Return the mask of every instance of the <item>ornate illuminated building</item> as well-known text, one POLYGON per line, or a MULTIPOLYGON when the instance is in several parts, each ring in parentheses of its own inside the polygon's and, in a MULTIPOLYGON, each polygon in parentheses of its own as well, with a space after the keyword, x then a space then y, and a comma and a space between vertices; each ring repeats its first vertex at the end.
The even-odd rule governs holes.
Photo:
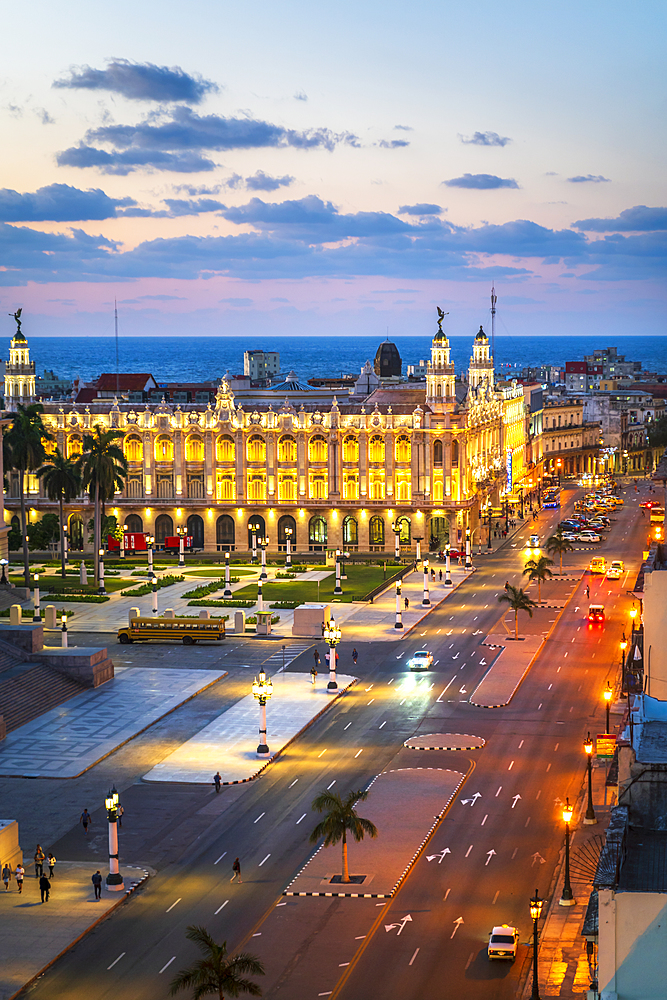
MULTIPOLYGON (((421 537, 427 546, 442 548, 448 539, 456 548, 470 526, 475 544, 479 540, 480 508, 499 503, 504 493, 517 497, 516 484, 533 476, 536 486, 542 449, 535 434, 530 457, 527 453, 529 390, 515 382, 495 384, 488 339, 481 329, 475 340, 466 381, 457 381, 441 319, 433 343, 425 382, 375 381, 367 395, 357 389, 323 406, 309 400, 301 385, 296 404, 285 386, 273 398, 237 400, 226 380, 221 381, 213 404, 155 405, 95 399, 88 405, 46 403, 44 419, 55 433, 57 446, 70 457, 81 453, 83 436, 97 424, 120 429, 128 471, 125 487, 106 508, 132 531, 153 533, 158 546, 183 523, 197 548, 208 551, 249 550, 251 522, 270 538, 268 551, 286 550, 286 529, 291 527, 294 552, 316 552, 338 548, 356 552, 391 552, 394 548, 393 524, 400 527, 401 546, 407 553, 421 537)), ((72 548, 82 547, 89 533, 82 527, 91 517, 91 505, 82 498, 66 507, 72 548)), ((38 479, 27 477, 32 518, 58 507, 43 496, 38 479)), ((16 482, 9 476, 9 517, 18 505, 16 482)))

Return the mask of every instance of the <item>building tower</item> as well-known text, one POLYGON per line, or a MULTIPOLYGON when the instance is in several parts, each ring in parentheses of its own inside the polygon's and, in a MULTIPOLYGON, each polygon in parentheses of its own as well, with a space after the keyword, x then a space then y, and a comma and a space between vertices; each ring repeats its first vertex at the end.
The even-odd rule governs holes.
POLYGON ((433 412, 443 412, 446 408, 455 406, 455 370, 450 358, 451 351, 448 339, 442 328, 442 324, 445 314, 442 310, 438 308, 438 329, 432 341, 431 359, 427 367, 427 378, 426 402, 433 412))
POLYGON ((35 363, 30 361, 28 343, 26 338, 21 331, 21 308, 14 315, 17 325, 17 330, 11 341, 10 354, 10 360, 5 366, 5 382, 4 386, 5 408, 9 410, 15 410, 18 404, 27 405, 34 402, 35 392, 35 363))
POLYGON ((468 373, 469 388, 474 389, 486 383, 489 389, 493 389, 494 381, 494 365, 493 358, 490 353, 490 347, 489 340, 481 325, 473 343, 473 352, 470 362, 468 373))

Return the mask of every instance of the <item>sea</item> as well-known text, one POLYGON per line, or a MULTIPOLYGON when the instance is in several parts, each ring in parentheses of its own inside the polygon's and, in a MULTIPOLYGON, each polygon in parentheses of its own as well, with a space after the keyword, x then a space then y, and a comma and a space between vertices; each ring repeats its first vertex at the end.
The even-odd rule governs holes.
MULTIPOLYGON (((243 374, 243 351, 257 349, 279 350, 282 373, 294 371, 301 382, 313 377, 358 374, 367 359, 373 361, 381 339, 374 337, 248 337, 119 337, 118 342, 118 367, 121 372, 143 372, 152 374, 158 383, 215 381, 225 374, 243 374)), ((596 349, 613 347, 628 360, 641 362, 644 370, 667 378, 667 337, 654 336, 608 337, 565 336, 557 337, 516 337, 504 335, 495 337, 496 371, 509 377, 529 365, 563 365, 568 361, 579 361, 596 349)), ((29 347, 39 376, 48 368, 61 378, 91 381, 103 372, 116 372, 116 340, 112 337, 30 338, 29 347)), ((396 337, 392 339, 401 355, 404 375, 408 365, 430 358, 431 337, 396 337)), ((451 355, 457 372, 467 368, 472 350, 472 339, 468 337, 450 337, 451 355)))

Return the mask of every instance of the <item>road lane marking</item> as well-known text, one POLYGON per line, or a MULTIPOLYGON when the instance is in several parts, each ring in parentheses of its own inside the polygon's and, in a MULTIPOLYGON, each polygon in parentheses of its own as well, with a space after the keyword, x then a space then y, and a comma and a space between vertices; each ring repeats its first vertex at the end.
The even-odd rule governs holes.
POLYGON ((366 693, 367 692, 371 690, 374 685, 373 682, 369 687, 365 688, 366 693))
POLYGON ((480 825, 485 825, 486 821, 488 818, 488 814, 486 814, 483 819, 480 825))
POLYGON ((308 814, 304 814, 299 818, 301 819, 297 820, 295 825, 299 825, 306 816, 308 814))
POLYGON ((373 698, 366 704, 369 706, 373 703, 375 699, 373 698))
POLYGON ((335 779, 327 786, 327 790, 330 790, 336 782, 336 779, 335 779))
POLYGON ((386 724, 386 719, 378 728, 380 729, 384 727, 386 724))
MULTIPOLYGON (((322 756, 326 751, 326 748, 325 748, 318 754, 318 758, 322 756)), ((350 725, 351 725, 351 723, 347 724, 350 725)), ((348 726, 344 727, 347 728, 347 727, 348 726)))
MULTIPOLYGON (((214 915, 216 915, 221 912, 222 909, 228 904, 229 900, 227 900, 223 902, 223 904, 215 911, 214 915)), ((280 905, 282 904, 277 904, 280 905)))
POLYGON ((549 683, 548 690, 551 690, 553 685, 549 683))
POLYGON ((216 865, 226 856, 227 852, 225 851, 214 863, 214 865, 216 865))
POLYGON ((261 820, 265 814, 265 812, 263 812, 252 822, 255 824, 261 820))
POLYGON ((349 966, 350 963, 348 962, 344 962, 346 963, 339 963, 339 967, 345 967, 349 966))
POLYGON ((268 859, 271 855, 270 853, 261 861, 263 862, 260 862, 258 867, 260 867, 264 865, 264 864, 268 859))
POLYGON ((176 956, 173 956, 163 967, 158 974, 162 974, 175 960, 176 956))
POLYGON ((538 790, 536 797, 536 801, 540 799, 541 793, 542 789, 538 790))
POLYGON ((541 702, 538 706, 538 711, 541 710, 543 702, 542 704, 541 702))
POLYGON ((388 685, 392 683, 393 683, 394 679, 395 678, 391 678, 388 682, 388 685))
POLYGON ((465 971, 467 971, 474 958, 474 953, 475 952, 471 953, 467 961, 464 972, 465 971))
POLYGON ((554 752, 556 752, 557 751, 559 747, 559 743, 556 743, 556 744, 554 748, 554 752))
POLYGON ((352 724, 350 721, 344 728, 344 731, 346 731, 352 724))
POLYGON ((355 937, 355 940, 364 940, 366 937, 366 935, 361 935, 363 936, 359 936, 355 937))
POLYGON ((415 951, 410 960, 409 965, 409 966, 413 966, 412 965, 415 960, 420 949, 419 946, 415 951))
POLYGON ((523 739, 522 739, 519 744, 518 749, 521 749, 523 745, 524 741, 523 739))
POLYGON ((511 770, 513 766, 514 762, 514 760, 512 760, 509 765, 508 768, 508 770, 511 770))
POLYGON ((526 819, 525 828, 529 825, 531 818, 530 816, 526 819))
POLYGON ((252 935, 252 937, 254 937, 261 936, 262 932, 257 932, 252 935))
POLYGON ((512 856, 512 859, 513 861, 516 856, 516 855, 518 852, 518 848, 515 848, 515 849, 512 856))
POLYGON ((474 845, 470 845, 470 846, 467 851, 465 857, 467 858, 472 850, 474 845))
POLYGON ((122 958, 126 953, 127 952, 122 952, 114 962, 108 967, 107 966, 107 971, 108 971, 114 967, 122 958))
POLYGON ((448 888, 444 896, 443 901, 446 901, 448 896, 451 891, 451 888, 448 888))
POLYGON ((551 767, 551 763, 550 762, 547 766, 546 770, 547 772, 549 771, 551 767))
POLYGON ((499 786, 499 787, 495 795, 497 798, 501 791, 503 786, 499 786))
POLYGON ((493 899, 492 904, 493 906, 497 901, 498 897, 500 893, 500 890, 498 890, 495 895, 493 899))
POLYGON ((275 905, 278 907, 283 906, 285 906, 288 904, 285 902, 281 902, 275 905))
POLYGON ((182 897, 179 897, 175 902, 171 904, 171 906, 164 912, 169 912, 181 901, 182 897))
POLYGON ((399 707, 403 705, 405 703, 406 699, 405 698, 400 702, 399 707))
POLYGON ((292 788, 298 781, 300 779, 296 778, 288 787, 288 788, 292 788))
POLYGON ((362 748, 357 751, 357 753, 353 756, 357 757, 363 752, 363 748, 362 748))

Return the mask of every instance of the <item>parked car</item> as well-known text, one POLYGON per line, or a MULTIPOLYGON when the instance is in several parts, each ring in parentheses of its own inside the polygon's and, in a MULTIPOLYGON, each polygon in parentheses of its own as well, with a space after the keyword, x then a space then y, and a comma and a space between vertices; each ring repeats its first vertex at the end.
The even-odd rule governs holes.
POLYGON ((582 531, 577 537, 577 541, 588 543, 599 543, 601 539, 599 535, 591 531, 582 531))
POLYGON ((578 533, 571 531, 566 531, 562 533, 563 539, 569 542, 574 542, 578 540, 578 533))

